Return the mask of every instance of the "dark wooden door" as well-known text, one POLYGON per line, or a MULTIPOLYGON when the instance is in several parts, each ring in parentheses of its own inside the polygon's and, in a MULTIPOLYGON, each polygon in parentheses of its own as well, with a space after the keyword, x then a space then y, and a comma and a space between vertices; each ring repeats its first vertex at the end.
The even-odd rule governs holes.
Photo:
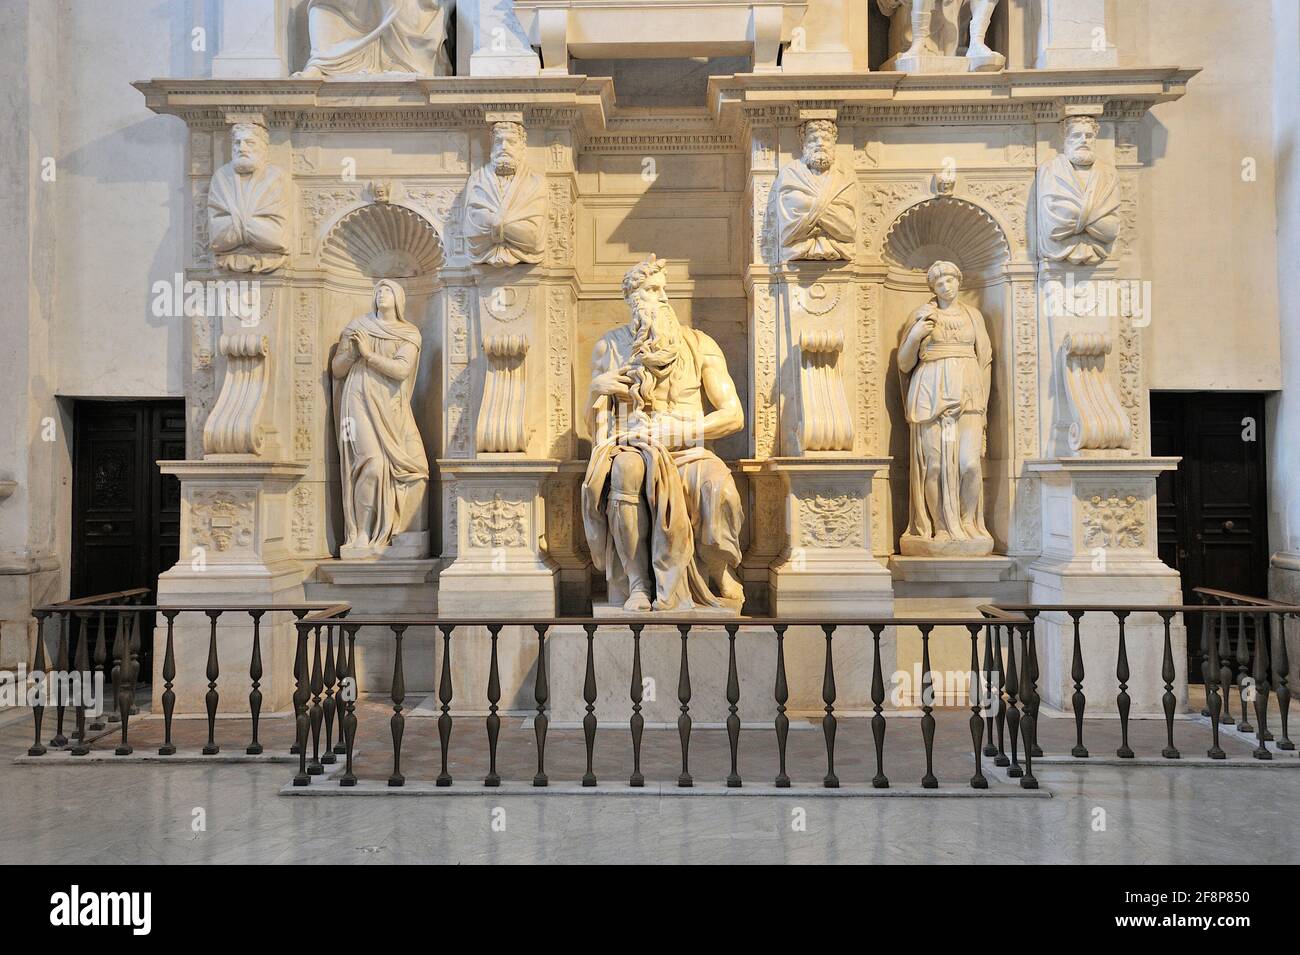
MULTIPOLYGON (((157 575, 177 562, 179 546, 180 490, 178 479, 161 474, 155 461, 185 457, 185 414, 183 401, 83 401, 74 406, 72 567, 70 596, 75 598, 145 586, 156 594, 157 575)), ((142 674, 150 674, 151 621, 142 621, 142 674)))
MULTIPOLYGON (((1158 487, 1158 543, 1161 560, 1181 573, 1185 603, 1198 603, 1192 590, 1200 586, 1266 597, 1269 553, 1267 535, 1267 500, 1263 394, 1199 391, 1195 393, 1152 393, 1151 404, 1153 453, 1158 456, 1181 456, 1178 471, 1162 475, 1158 487)), ((1200 682, 1201 645, 1199 619, 1187 619, 1189 670, 1193 682, 1200 682)))

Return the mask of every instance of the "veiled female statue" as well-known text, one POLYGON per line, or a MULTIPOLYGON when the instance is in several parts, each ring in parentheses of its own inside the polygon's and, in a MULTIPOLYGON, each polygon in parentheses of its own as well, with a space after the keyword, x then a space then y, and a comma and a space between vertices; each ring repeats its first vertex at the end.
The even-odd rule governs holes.
POLYGON ((313 77, 340 75, 396 73, 439 76, 452 75, 452 65, 445 48, 454 10, 454 0, 309 0, 307 16, 311 55, 300 76, 313 77))
POLYGON ((398 283, 385 279, 375 284, 373 311, 352 320, 343 330, 330 368, 336 381, 335 407, 339 433, 340 469, 346 537, 339 556, 346 558, 377 556, 404 535, 427 532, 426 489, 429 476, 428 462, 410 404, 421 346, 420 331, 404 319, 405 291, 398 283))
POLYGON ((982 462, 986 440, 986 418, 991 378, 992 351, 983 315, 975 308, 957 300, 963 273, 954 263, 937 260, 926 275, 935 297, 915 311, 905 328, 897 359, 904 380, 905 412, 910 428, 910 521, 901 541, 902 554, 912 556, 984 556, 992 553, 993 541, 984 523, 982 462))

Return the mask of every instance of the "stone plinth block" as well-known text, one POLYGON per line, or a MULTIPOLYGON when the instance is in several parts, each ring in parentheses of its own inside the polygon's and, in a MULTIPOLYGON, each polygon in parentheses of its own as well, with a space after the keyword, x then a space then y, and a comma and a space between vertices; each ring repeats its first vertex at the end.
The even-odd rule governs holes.
POLYGON ((892 581, 888 570, 872 555, 871 493, 874 476, 889 467, 889 458, 811 456, 772 458, 762 462, 745 462, 744 469, 779 475, 786 494, 785 509, 786 545, 769 570, 770 603, 773 616, 850 617, 887 616, 892 613, 893 600, 892 581))
POLYGON ((480 618, 489 615, 505 618, 543 618, 555 616, 558 567, 543 550, 545 531, 545 506, 542 491, 545 480, 559 471, 559 461, 499 456, 465 460, 443 460, 438 463, 444 481, 450 484, 449 504, 455 511, 449 530, 455 535, 456 550, 453 562, 440 573, 438 606, 443 617, 480 618))
MULTIPOLYGON (((177 475, 181 482, 181 526, 180 561, 158 578, 158 605, 165 607, 266 607, 304 603, 303 567, 289 555, 286 543, 289 492, 306 471, 305 464, 224 457, 220 460, 159 461, 161 473, 177 475)), ((177 672, 174 681, 177 715, 204 713, 210 620, 201 613, 180 613, 173 632, 177 672)), ((228 611, 218 620, 217 641, 220 701, 217 712, 247 712, 253 627, 247 613, 228 611)), ((263 712, 281 711, 290 705, 295 636, 290 613, 270 613, 262 618, 259 635, 263 673, 262 680, 263 712)), ((160 646, 154 657, 154 697, 161 695, 164 656, 160 646)), ((165 634, 159 620, 158 640, 165 634)))
MULTIPOLYGON (((1042 485, 1042 556, 1030 566, 1030 602, 1040 605, 1096 605, 1126 607, 1178 606, 1183 602, 1179 575, 1157 557, 1156 482, 1158 475, 1177 466, 1178 458, 1129 458, 1125 459, 1051 459, 1026 462, 1028 470, 1041 476, 1042 485)), ((1164 624, 1157 612, 1132 613, 1125 621, 1125 649, 1129 672, 1128 689, 1132 715, 1162 716, 1164 624)), ((1119 627, 1113 612, 1089 611, 1081 618, 1080 647, 1085 672, 1084 689, 1089 712, 1115 713, 1118 691, 1119 627)), ((1039 616, 1036 634, 1040 670, 1039 691, 1045 706, 1069 710, 1073 689, 1073 620, 1064 612, 1046 611, 1039 616)), ((1181 616, 1172 619, 1169 650, 1175 670, 1174 691, 1180 710, 1186 701, 1186 634, 1181 616)))

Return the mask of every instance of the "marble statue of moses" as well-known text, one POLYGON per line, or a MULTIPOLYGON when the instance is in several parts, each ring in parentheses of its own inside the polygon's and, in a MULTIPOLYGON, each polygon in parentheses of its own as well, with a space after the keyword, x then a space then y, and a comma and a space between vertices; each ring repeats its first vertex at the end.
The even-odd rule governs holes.
POLYGON ((741 560, 739 537, 744 516, 741 501, 728 467, 702 443, 741 430, 744 415, 719 345, 708 335, 680 323, 667 301, 663 263, 653 257, 630 270, 622 287, 634 321, 605 334, 595 345, 588 417, 593 447, 582 489, 584 527, 594 565, 607 574, 610 604, 631 611, 681 611, 701 607, 739 609, 744 593, 733 572, 741 560), (704 414, 705 397, 714 410, 704 414))

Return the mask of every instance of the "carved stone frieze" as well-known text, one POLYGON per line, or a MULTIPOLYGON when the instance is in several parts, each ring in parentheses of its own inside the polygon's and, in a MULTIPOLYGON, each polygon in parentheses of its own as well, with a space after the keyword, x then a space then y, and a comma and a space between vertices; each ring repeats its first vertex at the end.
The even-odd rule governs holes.
POLYGON ((498 490, 491 499, 466 502, 468 523, 467 535, 470 545, 479 548, 528 547, 527 530, 530 506, 528 502, 505 499, 498 490))
POLYGON ((1083 499, 1080 518, 1083 531, 1083 544, 1089 548, 1141 549, 1146 545, 1145 502, 1140 496, 1112 489, 1083 499))
POLYGON ((190 532, 189 543, 193 546, 211 549, 223 553, 235 550, 251 550, 254 541, 256 492, 249 490, 197 490, 191 494, 189 508, 190 532))
POLYGON ((863 531, 864 502, 862 496, 841 492, 816 493, 798 500, 801 546, 835 549, 863 546, 863 531))

